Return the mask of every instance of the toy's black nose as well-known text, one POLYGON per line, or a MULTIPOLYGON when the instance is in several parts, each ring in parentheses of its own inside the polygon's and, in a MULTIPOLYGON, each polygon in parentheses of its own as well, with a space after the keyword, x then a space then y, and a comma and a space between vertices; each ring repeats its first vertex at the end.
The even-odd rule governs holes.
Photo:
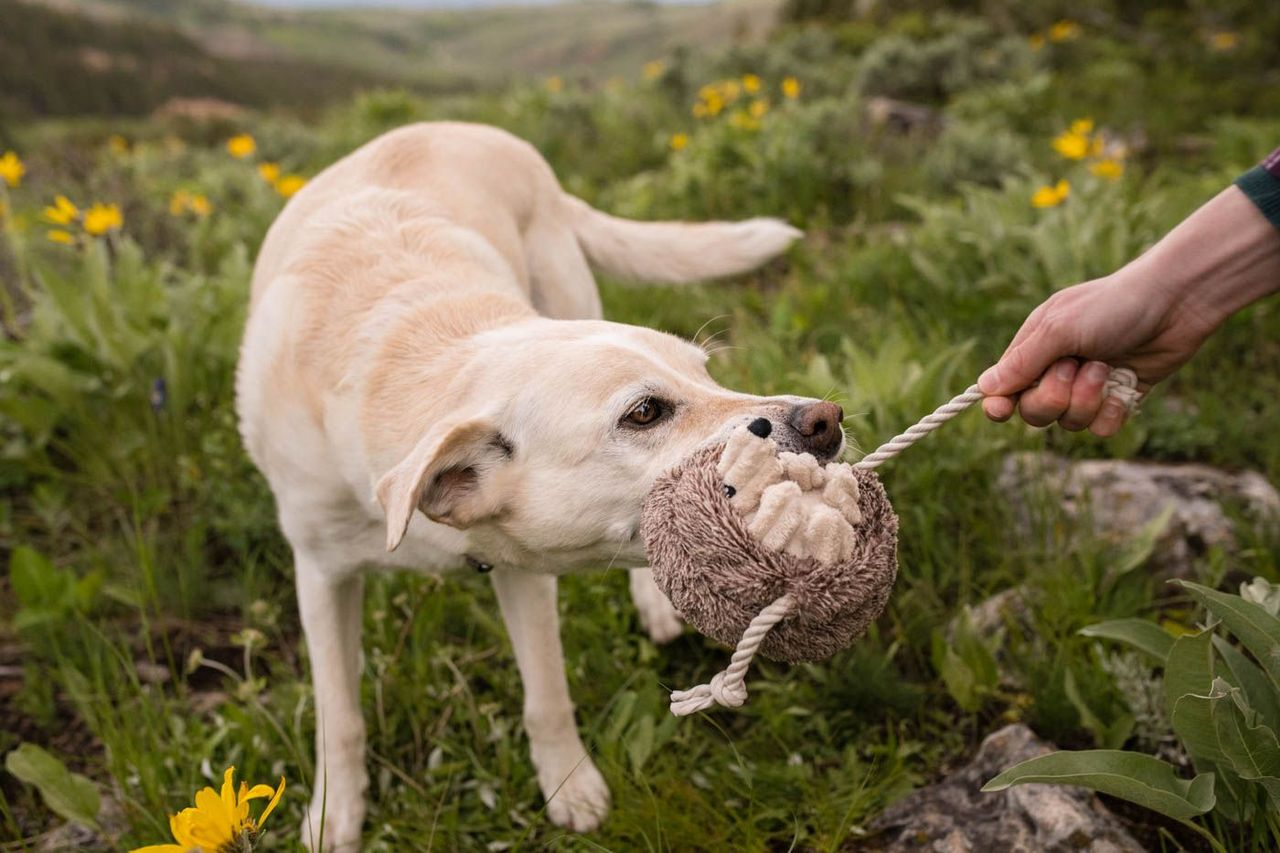
POLYGON ((828 401, 820 401, 798 405, 793 409, 788 422, 799 436, 805 451, 820 457, 832 457, 839 449, 844 438, 840 426, 843 419, 843 412, 840 406, 828 401))

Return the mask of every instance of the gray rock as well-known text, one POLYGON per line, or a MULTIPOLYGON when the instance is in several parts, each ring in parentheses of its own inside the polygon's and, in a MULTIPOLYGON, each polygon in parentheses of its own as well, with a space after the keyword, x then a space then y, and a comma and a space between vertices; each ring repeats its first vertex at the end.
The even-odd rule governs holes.
POLYGON ((1016 786, 998 793, 980 793, 982 785, 1001 771, 1024 760, 1052 751, 1052 746, 1040 740, 1025 726, 1016 723, 987 736, 971 763, 940 782, 918 790, 893 805, 872 821, 869 829, 879 834, 864 847, 891 853, 901 851, 943 853, 986 853, 990 851, 1044 851, 1048 853, 1141 853, 1142 847, 1096 797, 1082 788, 1036 784, 1016 786))
POLYGON ((1150 556, 1153 569, 1163 578, 1191 578, 1195 561, 1211 548, 1233 549, 1237 543, 1234 527, 1223 506, 1232 501, 1260 520, 1274 524, 1280 517, 1280 493, 1258 472, 1234 473, 1199 464, 1171 464, 1117 460, 1068 460, 1049 453, 1024 452, 1006 457, 998 483, 1017 507, 1022 536, 1030 536, 1045 529, 1036 519, 1036 510, 1054 502, 1060 505, 1068 518, 1100 539, 1119 544, 1129 541, 1168 510, 1171 515, 1150 556))

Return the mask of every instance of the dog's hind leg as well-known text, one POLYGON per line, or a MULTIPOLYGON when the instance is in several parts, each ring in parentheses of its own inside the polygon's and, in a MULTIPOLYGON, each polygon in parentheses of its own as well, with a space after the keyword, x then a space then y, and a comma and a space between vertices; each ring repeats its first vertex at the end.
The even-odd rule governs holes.
POLYGON ((555 576, 497 569, 491 577, 524 685, 523 720, 530 744, 532 758, 552 823, 578 831, 590 831, 600 824, 608 810, 609 792, 605 781, 588 756, 578 733, 566 678, 558 622, 555 576))
POLYGON ((296 554, 296 581, 300 613, 310 660, 316 703, 316 759, 312 801, 302 826, 302 842, 311 851, 352 851, 359 850, 368 782, 365 764, 366 733, 359 698, 363 580, 359 573, 333 577, 318 561, 296 554))

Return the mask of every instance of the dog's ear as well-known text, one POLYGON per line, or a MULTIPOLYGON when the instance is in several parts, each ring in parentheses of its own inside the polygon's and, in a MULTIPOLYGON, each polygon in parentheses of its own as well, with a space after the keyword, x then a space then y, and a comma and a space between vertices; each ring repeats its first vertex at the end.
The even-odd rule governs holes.
POLYGON ((501 509, 501 491, 488 482, 494 470, 510 457, 511 450, 494 423, 482 418, 456 423, 443 424, 428 432, 405 458, 380 479, 376 487, 376 495, 386 514, 388 551, 393 551, 403 538, 414 510, 421 509, 431 520, 462 529, 494 515, 501 509))

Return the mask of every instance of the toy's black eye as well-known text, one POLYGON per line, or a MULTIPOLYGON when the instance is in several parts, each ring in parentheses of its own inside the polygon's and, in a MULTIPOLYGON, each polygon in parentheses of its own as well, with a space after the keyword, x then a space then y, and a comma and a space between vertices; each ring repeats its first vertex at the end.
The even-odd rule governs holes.
POLYGON ((647 397, 635 405, 624 417, 624 422, 629 425, 639 427, 651 426, 663 418, 669 410, 668 404, 654 397, 647 397))
POLYGON ((736 488, 726 483, 723 488, 724 493, 726 497, 733 498, 736 494, 736 488))

